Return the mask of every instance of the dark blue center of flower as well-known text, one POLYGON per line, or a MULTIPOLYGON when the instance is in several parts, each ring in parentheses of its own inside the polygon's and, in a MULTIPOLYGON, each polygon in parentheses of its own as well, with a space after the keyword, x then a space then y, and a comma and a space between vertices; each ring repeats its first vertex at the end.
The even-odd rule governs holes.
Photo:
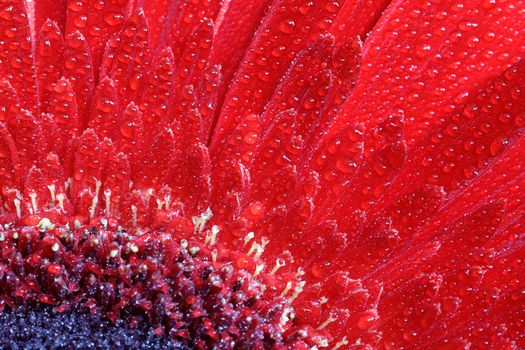
POLYGON ((75 311, 60 313, 54 311, 52 307, 40 305, 17 311, 18 312, 8 311, 0 314, 0 349, 22 349, 26 350, 55 349, 134 349, 141 350, 156 349, 189 350, 189 347, 167 337, 154 334, 152 329, 142 322, 133 328, 123 321, 118 321, 115 325, 97 315, 92 316, 85 312, 75 311))

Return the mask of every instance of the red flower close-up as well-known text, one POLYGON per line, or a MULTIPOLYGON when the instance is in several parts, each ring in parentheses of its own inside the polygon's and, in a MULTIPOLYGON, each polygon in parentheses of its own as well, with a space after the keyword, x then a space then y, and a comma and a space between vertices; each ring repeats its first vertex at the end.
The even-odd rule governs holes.
POLYGON ((460 350, 525 349, 525 55, 525 0, 0 0, 0 349, 297 349, 460 350))

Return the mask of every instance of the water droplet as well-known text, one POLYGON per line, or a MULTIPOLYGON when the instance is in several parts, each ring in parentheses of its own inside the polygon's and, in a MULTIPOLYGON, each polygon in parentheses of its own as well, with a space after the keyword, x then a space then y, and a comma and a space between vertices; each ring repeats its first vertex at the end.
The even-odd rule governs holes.
POLYGON ((287 34, 291 34, 294 32, 295 28, 295 23, 294 21, 290 19, 291 20, 286 20, 280 23, 279 28, 282 32, 287 34))
POLYGON ((498 137, 492 141, 489 148, 492 156, 496 156, 498 155, 508 146, 509 142, 506 138, 498 137))
POLYGON ((362 330, 366 330, 370 329, 377 320, 379 317, 377 310, 371 310, 364 312, 358 319, 357 324, 358 328, 362 330))

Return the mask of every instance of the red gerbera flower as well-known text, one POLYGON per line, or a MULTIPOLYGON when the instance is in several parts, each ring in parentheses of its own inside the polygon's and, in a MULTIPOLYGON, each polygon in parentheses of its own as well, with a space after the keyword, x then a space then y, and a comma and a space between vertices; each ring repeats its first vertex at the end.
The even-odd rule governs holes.
POLYGON ((347 0, 1 0, 0 7, 0 301, 3 347, 17 347, 257 349, 516 349, 525 348, 525 265, 523 185, 525 106, 525 1, 519 0, 383 0, 369 1, 347 0), (100 321, 105 329, 90 331, 100 321))

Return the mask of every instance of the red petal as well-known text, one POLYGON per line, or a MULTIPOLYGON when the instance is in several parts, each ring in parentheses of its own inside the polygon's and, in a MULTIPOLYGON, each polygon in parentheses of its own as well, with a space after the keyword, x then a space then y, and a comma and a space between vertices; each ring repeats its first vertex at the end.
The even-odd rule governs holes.
MULTIPOLYGON (((255 176, 253 179, 254 183, 260 183, 260 181, 270 179, 278 173, 284 167, 295 164, 298 155, 302 149, 302 140, 294 137, 297 120, 297 113, 293 110, 288 110, 277 114, 275 119, 267 129, 257 144, 256 154, 251 164, 250 171, 255 176)), ((268 192, 261 188, 262 192, 268 192)))
POLYGON ((200 23, 214 20, 220 8, 221 1, 216 0, 202 1, 181 0, 183 1, 172 1, 169 7, 168 13, 165 17, 164 26, 159 43, 160 48, 170 46, 176 58, 182 57, 182 54, 189 44, 191 44, 193 32, 198 27, 200 23))
POLYGON ((145 131, 145 139, 149 139, 150 135, 154 135, 159 128, 163 125, 169 124, 171 120, 169 113, 169 104, 172 87, 174 71, 174 60, 173 52, 168 48, 161 52, 156 65, 148 75, 145 80, 143 93, 140 97, 141 102, 140 106, 143 116, 145 131))
POLYGON ((63 135, 63 141, 75 136, 79 136, 81 127, 81 123, 75 93, 68 79, 62 78, 57 82, 55 83, 50 94, 49 112, 53 115, 55 121, 60 130, 59 133, 63 135))
POLYGON ((365 38, 374 26, 391 0, 377 0, 373 1, 367 0, 346 0, 330 30, 333 35, 338 39, 338 42, 343 42, 349 40, 353 40, 357 37, 365 38))
POLYGON ((205 70, 208 65, 208 58, 211 50, 214 26, 212 20, 203 20, 199 25, 198 24, 188 37, 187 42, 183 50, 180 51, 178 56, 174 55, 178 60, 176 82, 178 87, 189 85, 196 87, 202 78, 205 70))
POLYGON ((297 126, 296 133, 302 136, 306 136, 307 132, 318 120, 318 115, 320 110, 330 82, 329 71, 329 65, 331 61, 333 51, 334 39, 328 36, 324 36, 312 43, 306 48, 299 53, 292 63, 288 71, 284 74, 271 99, 268 103, 261 118, 267 126, 279 112, 292 108, 302 112, 298 116, 300 122, 297 126))
POLYGON ((75 172, 73 176, 74 183, 73 192, 73 199, 75 195, 86 188, 94 190, 96 186, 96 182, 100 180, 102 171, 101 167, 103 162, 98 156, 100 155, 100 142, 98 137, 92 129, 88 129, 82 134, 75 158, 75 167, 74 165, 75 172))
POLYGON ((135 104, 131 103, 126 108, 122 115, 119 127, 119 131, 115 137, 115 141, 117 150, 124 153, 127 157, 132 165, 133 172, 138 168, 138 162, 141 158, 142 142, 143 139, 150 139, 143 137, 144 133, 144 128, 142 119, 142 115, 139 109, 135 104))
POLYGON ((40 0, 34 2, 35 10, 35 27, 40 28, 47 20, 51 20, 57 23, 59 28, 63 32, 65 28, 66 22, 66 18, 67 6, 68 0, 40 0))
POLYGON ((406 117, 408 142, 411 146, 417 140, 422 140, 434 126, 442 124, 442 114, 454 111, 470 94, 521 57, 524 50, 525 38, 521 32, 525 24, 522 13, 525 9, 525 2, 521 1, 501 4, 489 1, 483 3, 475 2, 456 3, 452 1, 420 2, 397 0, 391 4, 366 42, 364 49, 363 60, 359 81, 352 96, 346 104, 335 131, 350 120, 374 125, 397 110, 403 110, 406 117))
POLYGON ((29 111, 21 110, 16 119, 16 127, 11 130, 11 132, 15 141, 17 151, 19 155, 22 167, 27 171, 33 164, 36 165, 43 160, 46 153, 45 147, 41 147, 46 144, 44 141, 41 126, 40 124, 29 111))
MULTIPOLYGON (((230 223, 234 218, 238 218, 242 209, 245 204, 246 197, 250 190, 251 185, 249 171, 244 167, 240 161, 234 161, 223 164, 224 168, 228 170, 219 174, 212 172, 212 181, 213 187, 212 198, 214 218, 218 224, 230 223)), ((226 242, 234 239, 234 236, 241 237, 245 235, 247 231, 242 230, 238 231, 232 229, 225 232, 226 242)))
POLYGON ((123 105, 127 105, 136 99, 136 93, 141 86, 145 73, 149 68, 150 58, 150 45, 148 31, 144 14, 140 11, 133 14, 126 22, 122 29, 123 30, 109 39, 102 61, 99 76, 99 80, 107 77, 113 80, 117 89, 120 101, 123 105))
POLYGON ((128 0, 123 0, 100 2, 93 2, 86 0, 68 0, 66 34, 70 35, 78 31, 85 37, 89 45, 93 61, 93 66, 98 67, 107 42, 111 36, 120 30, 131 12, 133 2, 128 0))
POLYGON ((50 141, 49 149, 58 155, 61 161, 66 165, 66 159, 72 152, 71 144, 70 140, 80 136, 81 122, 76 101, 75 94, 71 85, 67 79, 62 78, 54 84, 50 93, 49 110, 49 114, 43 115, 42 120, 43 126, 43 130, 46 135, 54 135, 54 137, 48 137, 45 139, 50 141))
POLYGON ((324 99, 324 105, 322 111, 322 116, 318 122, 314 131, 310 131, 313 140, 309 143, 315 144, 320 138, 329 123, 331 123, 343 104, 354 89, 360 68, 361 62, 361 50, 362 44, 360 40, 352 39, 348 41, 340 43, 334 53, 331 64, 332 80, 325 98, 324 99))
POLYGON ((81 125, 85 127, 88 121, 87 119, 91 98, 94 88, 94 81, 92 57, 87 42, 79 31, 66 35, 66 50, 64 56, 64 75, 70 82, 74 89, 79 109, 79 116, 85 116, 81 121, 81 125))
POLYGON ((283 74, 297 54, 302 49, 319 34, 327 30, 337 14, 338 8, 326 5, 340 2, 331 0, 314 2, 300 5, 293 1, 284 0, 276 3, 271 7, 262 24, 259 28, 231 85, 213 138, 213 153, 219 145, 226 143, 236 125, 246 116, 251 113, 260 114, 273 93, 283 74))
POLYGON ((8 81, 2 79, 0 82, 0 122, 4 122, 8 125, 16 123, 16 117, 20 110, 20 104, 19 99, 17 93, 8 81))
POLYGON ((168 0, 162 0, 152 1, 142 0, 144 1, 139 1, 139 5, 144 9, 145 14, 148 21, 148 25, 150 32, 151 46, 154 51, 156 51, 157 46, 159 38, 167 12, 168 8, 172 2, 168 0))
POLYGON ((343 192, 345 185, 354 178, 361 164, 363 155, 363 134, 360 128, 349 128, 333 136, 325 141, 325 144, 317 150, 312 159, 311 165, 311 169, 316 171, 320 176, 319 193, 316 198, 316 203, 321 206, 329 202, 332 202, 334 198, 338 198, 343 192))
POLYGON ((65 44, 60 30, 55 22, 48 20, 43 25, 38 35, 36 51, 37 79, 37 83, 40 103, 39 112, 47 112, 50 101, 50 95, 54 88, 54 84, 63 76, 63 57, 65 44))
POLYGON ((16 172, 16 166, 19 162, 15 144, 5 124, 0 122, 0 195, 5 196, 8 189, 13 187, 17 181, 16 172))
POLYGON ((44 174, 39 168, 33 167, 28 171, 25 181, 24 188, 24 196, 31 199, 32 206, 35 213, 39 212, 42 207, 46 205, 51 198, 49 190, 47 187, 48 183, 48 174, 44 174))
POLYGON ((47 155, 45 162, 43 162, 41 169, 45 173, 48 180, 47 186, 53 184, 55 187, 56 194, 64 193, 65 176, 63 168, 56 154, 51 153, 47 155))
POLYGON ((28 18, 25 6, 25 1, 21 0, 11 0, 3 2, 0 6, 0 47, 0 76, 6 77, 16 91, 24 91, 24 96, 19 96, 21 107, 33 112, 37 111, 36 83, 35 70, 33 59, 31 40, 32 36, 29 26, 28 18))
POLYGON ((420 148, 416 150, 403 171, 404 178, 408 185, 417 187, 424 183, 432 183, 443 187, 448 191, 455 189, 477 177, 521 137, 525 123, 522 115, 523 111, 525 84, 525 62, 521 62, 492 81, 476 95, 466 100, 466 104, 460 109, 449 117, 444 118, 447 123, 433 133, 428 144, 422 144, 420 148))
POLYGON ((107 165, 104 176, 104 187, 102 190, 103 203, 101 205, 109 216, 113 216, 119 212, 120 204, 121 202, 128 192, 131 174, 130 166, 127 158, 124 153, 114 153, 109 155, 107 165))
MULTIPOLYGON (((506 214, 499 202, 491 203, 491 199, 509 198, 513 211, 521 207, 517 187, 525 183, 521 174, 522 160, 510 154, 519 154, 525 144, 521 138, 523 64, 520 63, 497 78, 470 100, 462 110, 447 117, 448 124, 443 126, 429 144, 413 150, 399 173, 381 181, 379 197, 375 198, 374 183, 384 171, 382 166, 376 169, 378 157, 385 159, 383 152, 392 148, 401 137, 401 124, 395 122, 381 126, 365 137, 365 162, 356 178, 361 180, 350 182, 348 195, 343 205, 326 218, 338 217, 339 229, 348 233, 348 243, 343 244, 327 240, 320 245, 333 247, 348 246, 347 250, 337 259, 329 255, 319 255, 320 267, 313 265, 311 273, 324 275, 335 266, 348 271, 353 278, 365 276, 367 281, 379 280, 385 283, 379 306, 380 323, 378 330, 384 333, 385 337, 380 346, 397 348, 410 346, 439 348, 447 340, 462 338, 465 342, 475 342, 479 337, 465 327, 484 327, 495 322, 483 316, 471 316, 488 306, 481 295, 503 313, 513 286, 506 292, 490 297, 494 287, 498 289, 504 279, 493 278, 493 285, 479 282, 495 265, 494 254, 506 255, 505 250, 494 250, 496 243, 504 241, 503 237, 495 240, 496 235, 513 235, 506 229, 499 228, 506 215, 510 217, 505 222, 519 222, 519 214, 511 211, 506 214), (363 208, 369 212, 366 221, 345 222, 348 213, 361 205, 364 197, 373 198, 374 204, 370 209, 368 199, 363 208), (331 265, 329 269, 322 269, 324 259, 331 265), (453 193, 446 197, 440 186, 453 193), (472 181, 467 174, 473 174, 478 178, 472 181), (425 186, 430 180, 438 186, 425 186), (367 163, 375 166, 367 171, 367 163), (501 144, 501 139, 506 139, 509 143, 501 144), (505 181, 498 178, 505 173, 505 181)), ((507 328, 514 329, 519 327, 510 313, 505 322, 507 328)), ((354 324, 348 334, 357 335, 354 324)), ((394 152, 392 159, 396 159, 401 153, 394 152)), ((351 305, 346 300, 339 305, 351 305)))
POLYGON ((454 217, 468 208, 473 208, 481 202, 489 200, 500 201, 505 201, 508 212, 519 212, 522 204, 521 191, 525 183, 525 179, 522 169, 524 165, 522 155, 525 149, 525 138, 521 137, 515 144, 510 146, 501 156, 494 160, 491 164, 476 180, 469 183, 464 190, 459 192, 450 206, 444 214, 454 217))
POLYGON ((226 146, 226 150, 215 158, 212 158, 214 168, 212 173, 213 179, 213 183, 218 185, 213 188, 212 203, 217 204, 222 201, 227 192, 233 191, 238 188, 244 183, 243 178, 248 181, 249 175, 245 177, 246 168, 241 164, 250 162, 253 157, 255 149, 255 145, 257 145, 261 130, 260 122, 257 116, 252 114, 247 116, 242 123, 238 125, 233 132, 232 138, 226 146))
POLYGON ((173 162, 175 151, 174 135, 172 129, 165 129, 157 135, 150 144, 145 144, 141 162, 136 171, 136 181, 139 187, 158 189, 164 182, 167 174, 173 162))
POLYGON ((222 91, 221 96, 226 92, 225 90, 233 75, 247 48, 254 33, 259 25, 264 13, 271 1, 269 0, 232 0, 223 4, 215 25, 217 27, 210 61, 214 64, 220 64, 222 68, 222 72, 225 82, 224 90, 222 91))
POLYGON ((184 204, 185 213, 188 217, 199 215, 208 209, 211 189, 211 164, 205 145, 199 144, 182 152, 180 158, 178 159, 171 175, 172 180, 167 181, 173 190, 172 197, 175 201, 179 201, 184 204))
MULTIPOLYGON (((364 145, 363 160, 361 160, 360 143, 360 131, 350 127, 340 135, 336 135, 334 139, 327 143, 327 153, 319 155, 315 161, 323 165, 324 157, 328 157, 328 167, 323 168, 320 178, 320 199, 328 193, 333 193, 336 197, 330 207, 335 206, 345 211, 352 210, 369 210, 383 195, 392 182, 398 175, 406 155, 405 145, 402 139, 403 122, 399 117, 391 116, 385 122, 364 135, 365 144, 364 145), (342 142, 354 145, 347 154, 340 157, 340 148, 342 142), (336 137, 343 137, 343 141, 336 137), (329 151, 334 152, 329 156, 329 151)), ((328 216, 333 215, 329 210, 320 213, 328 216)), ((331 134, 327 134, 327 140, 331 134)))
POLYGON ((39 123, 40 128, 43 135, 52 135, 54 137, 44 137, 43 140, 46 143, 40 147, 47 152, 51 152, 55 153, 62 152, 64 147, 64 143, 66 139, 62 133, 58 131, 54 116, 46 113, 42 113, 39 123), (57 136, 53 135, 56 132, 56 135, 57 136))
POLYGON ((220 95, 220 87, 224 85, 224 79, 221 70, 221 66, 215 65, 207 69, 197 91, 198 93, 197 107, 202 117, 202 132, 201 136, 203 141, 207 143, 210 137, 214 120, 219 103, 220 95))
MULTIPOLYGON (((496 281, 484 280, 484 275, 498 263, 494 255, 486 245, 498 231, 503 217, 502 205, 492 203, 481 207, 457 220, 435 234, 440 245, 434 257, 426 258, 424 262, 412 257, 407 265, 398 265, 398 270, 389 282, 393 284, 383 295, 380 311, 385 317, 381 329, 385 335, 383 343, 396 347, 403 347, 413 344, 423 347, 432 346, 439 349, 446 344, 444 340, 460 339, 477 342, 485 337, 466 327, 484 328, 490 322, 493 327, 499 323, 488 319, 487 314, 480 311, 487 307, 499 309, 513 287, 501 282, 506 278, 500 278, 496 281), (414 273, 414 279, 398 281, 395 277, 414 273), (401 311, 398 306, 400 303, 411 306, 401 311), (420 333, 428 334, 428 337, 418 337, 420 333)), ((512 324, 514 317, 509 315, 501 320, 508 324, 512 324)), ((498 342, 494 339, 491 343, 498 342)))
POLYGON ((94 130, 96 134, 102 137, 108 137, 113 139, 118 129, 120 113, 119 112, 119 100, 115 82, 109 78, 104 78, 99 85, 98 85, 93 98, 88 126, 94 130))
POLYGON ((188 125, 193 125, 183 132, 188 140, 193 140, 204 143, 208 141, 208 133, 213 120, 214 114, 211 109, 216 99, 216 92, 220 78, 219 67, 215 67, 209 66, 209 59, 213 35, 213 22, 208 20, 203 20, 201 24, 197 26, 188 39, 187 47, 181 54, 175 77, 174 90, 177 92, 171 102, 173 112, 175 120, 180 120, 180 127, 184 129, 188 125), (196 120, 187 120, 187 115, 191 115, 188 119, 192 119, 192 115, 197 116, 196 120))

